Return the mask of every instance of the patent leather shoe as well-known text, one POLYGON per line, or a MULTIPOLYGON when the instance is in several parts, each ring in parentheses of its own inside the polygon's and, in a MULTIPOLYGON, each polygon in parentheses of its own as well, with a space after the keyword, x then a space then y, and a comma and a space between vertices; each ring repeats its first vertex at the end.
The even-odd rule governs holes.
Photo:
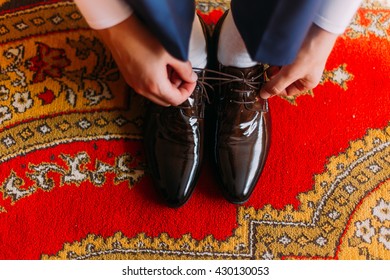
MULTIPOLYGON (((249 199, 255 188, 258 182, 264 167, 269 150, 270 144, 271 121, 270 116, 268 102, 259 96, 259 92, 261 87, 264 82, 264 71, 265 66, 261 64, 246 68, 228 67, 218 64, 218 69, 221 73, 217 97, 217 105, 215 139, 214 158, 218 176, 225 198, 232 203, 239 204, 245 203, 249 199)), ((216 43, 218 39, 221 25, 220 21, 216 27, 214 37, 216 43)))
POLYGON ((147 116, 144 141, 145 145, 145 151, 150 174, 156 187, 168 206, 173 207, 179 207, 186 203, 194 189, 199 177, 203 157, 204 133, 204 113, 207 96, 204 87, 200 84, 204 76, 204 71, 195 71, 198 76, 198 80, 196 88, 189 98, 179 106, 163 107, 155 104, 151 104, 147 116))

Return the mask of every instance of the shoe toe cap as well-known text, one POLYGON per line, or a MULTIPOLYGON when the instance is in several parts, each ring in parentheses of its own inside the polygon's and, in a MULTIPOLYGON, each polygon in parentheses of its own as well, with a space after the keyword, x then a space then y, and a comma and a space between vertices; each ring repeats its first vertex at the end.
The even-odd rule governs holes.
POLYGON ((257 182, 252 180, 248 181, 245 181, 245 178, 238 178, 238 180, 234 180, 232 177, 231 180, 227 181, 224 184, 223 193, 226 199, 230 202, 236 204, 242 204, 248 201, 255 187, 256 183, 257 182))
POLYGON ((176 181, 166 182, 165 184, 157 183, 156 184, 157 187, 162 197, 167 205, 173 208, 177 208, 182 206, 187 202, 190 197, 192 193, 194 188, 194 184, 191 184, 191 182, 182 182, 178 184, 178 183, 177 179, 176 181))

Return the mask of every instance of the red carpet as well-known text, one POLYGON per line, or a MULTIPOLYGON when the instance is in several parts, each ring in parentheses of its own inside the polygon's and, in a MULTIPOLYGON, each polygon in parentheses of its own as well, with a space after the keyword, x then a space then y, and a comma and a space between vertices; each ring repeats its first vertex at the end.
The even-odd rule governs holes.
MULTIPOLYGON (((205 163, 200 181, 190 201, 181 209, 169 209, 160 202, 146 173, 142 144, 144 101, 140 97, 129 94, 109 53, 88 27, 71 1, 25 1, 0 1, 0 208, 0 259, 291 259, 390 259, 390 127, 389 122, 390 88, 390 9, 376 1, 366 1, 345 34, 339 38, 327 64, 321 85, 312 92, 290 100, 275 98, 270 100, 273 130, 271 150, 264 172, 250 201, 242 206, 231 205, 223 199, 209 163, 205 163)), ((229 1, 198 1, 198 7, 207 22, 213 24, 229 1)))

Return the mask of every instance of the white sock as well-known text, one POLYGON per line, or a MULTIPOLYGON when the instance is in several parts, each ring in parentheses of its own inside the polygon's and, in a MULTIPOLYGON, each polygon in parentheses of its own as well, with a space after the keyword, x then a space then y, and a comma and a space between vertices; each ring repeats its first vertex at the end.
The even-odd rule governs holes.
POLYGON ((231 12, 229 11, 222 25, 221 31, 218 44, 218 60, 222 65, 227 66, 232 66, 242 68, 251 67, 259 63, 252 60, 249 54, 242 38, 234 22, 233 17, 231 12))
POLYGON ((189 54, 189 60, 194 68, 205 68, 207 64, 207 55, 206 42, 205 35, 204 35, 201 23, 197 15, 195 15, 194 22, 193 21, 192 31, 190 39, 189 54))

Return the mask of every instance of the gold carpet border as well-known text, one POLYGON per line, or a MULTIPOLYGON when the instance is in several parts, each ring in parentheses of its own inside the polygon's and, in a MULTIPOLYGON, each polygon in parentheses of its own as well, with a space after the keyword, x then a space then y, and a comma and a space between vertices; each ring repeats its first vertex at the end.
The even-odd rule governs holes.
POLYGON ((46 119, 39 119, 20 124, 0 133, 0 148, 1 152, 0 159, 0 165, 8 160, 41 149, 55 146, 64 143, 70 143, 76 141, 89 141, 99 139, 129 139, 138 140, 142 138, 142 133, 141 129, 143 121, 142 115, 135 114, 133 110, 124 111, 87 113, 76 113, 45 118, 46 119))
MULTIPOLYGON (((216 240, 212 235, 200 240, 195 240, 189 233, 178 239, 171 238, 165 232, 156 238, 150 238, 144 234, 140 234, 133 238, 128 238, 119 232, 107 239, 90 233, 82 242, 66 243, 61 251, 54 256, 43 255, 42 259, 270 259, 293 258, 339 258, 339 245, 354 212, 369 194, 378 187, 388 193, 390 181, 390 128, 390 124, 384 129, 370 129, 364 139, 350 142, 350 147, 344 152, 329 159, 325 173, 315 176, 315 185, 311 191, 299 195, 300 207, 297 211, 291 205, 282 210, 275 210, 270 204, 259 210, 249 207, 238 207, 237 217, 238 225, 232 236, 223 241, 216 240)), ((377 256, 377 258, 390 258, 386 256, 377 256)))
POLYGON ((75 4, 71 1, 67 2, 62 2, 54 4, 48 4, 12 13, 8 13, 0 16, 0 43, 4 43, 17 40, 21 40, 28 37, 47 34, 74 29, 86 28, 90 29, 79 11, 75 8, 75 4))
POLYGON ((366 260, 377 260, 381 259, 390 260, 390 181, 388 181, 368 195, 361 205, 360 204, 349 223, 348 229, 341 240, 340 248, 338 256, 341 259, 366 260))

